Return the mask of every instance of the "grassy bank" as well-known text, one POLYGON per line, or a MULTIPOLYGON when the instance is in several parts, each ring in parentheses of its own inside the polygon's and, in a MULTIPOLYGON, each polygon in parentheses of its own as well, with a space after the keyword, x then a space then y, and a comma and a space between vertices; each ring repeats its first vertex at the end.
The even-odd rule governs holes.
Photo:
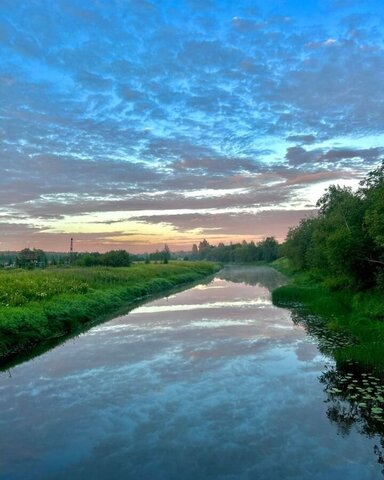
POLYGON ((164 264, 139 264, 124 268, 98 267, 85 268, 81 267, 26 271, 19 270, 9 271, 0 271, 0 362, 7 360, 38 345, 55 338, 59 338, 83 328, 86 324, 150 295, 168 291, 178 286, 199 280, 216 272, 219 268, 216 264, 208 262, 183 262, 164 264))
POLYGON ((293 308, 303 306, 311 313, 321 316, 324 320, 325 325, 328 329, 345 333, 353 339, 354 344, 334 349, 334 355, 337 361, 356 361, 384 374, 384 292, 377 290, 368 290, 361 292, 356 292, 344 290, 334 291, 314 272, 294 273, 286 259, 279 259, 272 266, 291 278, 290 283, 273 291, 272 296, 273 301, 276 305, 289 307, 293 308))

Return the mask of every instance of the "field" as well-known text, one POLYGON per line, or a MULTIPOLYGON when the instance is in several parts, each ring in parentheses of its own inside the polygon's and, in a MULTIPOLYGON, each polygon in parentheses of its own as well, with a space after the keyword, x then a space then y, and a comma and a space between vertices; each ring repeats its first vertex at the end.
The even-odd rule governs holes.
POLYGON ((138 264, 123 268, 101 267, 75 267, 28 271, 22 270, 0 270, 0 361, 4 361, 41 343, 75 332, 88 323, 104 317, 108 314, 150 295, 156 294, 190 282, 196 281, 217 271, 218 265, 208 262, 179 262, 165 264, 138 264))

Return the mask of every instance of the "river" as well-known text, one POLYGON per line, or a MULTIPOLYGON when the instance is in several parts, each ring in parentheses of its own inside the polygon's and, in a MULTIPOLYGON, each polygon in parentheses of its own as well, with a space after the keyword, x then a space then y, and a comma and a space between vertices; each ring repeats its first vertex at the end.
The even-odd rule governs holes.
POLYGON ((293 321, 291 310, 274 307, 271 302, 271 290, 284 281, 282 275, 267 267, 226 268, 211 280, 165 298, 152 301, 110 321, 101 324, 49 351, 0 374, 0 480, 115 480, 119 479, 146 480, 264 479, 361 480, 382 478, 379 456, 379 436, 362 434, 357 423, 346 430, 330 415, 330 397, 321 378, 335 367, 332 358, 320 352, 318 343, 301 322, 293 321))

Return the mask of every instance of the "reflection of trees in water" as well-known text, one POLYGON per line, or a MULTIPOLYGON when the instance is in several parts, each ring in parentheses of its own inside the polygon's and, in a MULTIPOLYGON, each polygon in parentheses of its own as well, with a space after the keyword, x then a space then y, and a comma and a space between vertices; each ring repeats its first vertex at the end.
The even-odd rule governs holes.
MULTIPOLYGON (((318 379, 324 386, 324 391, 327 396, 326 402, 328 403, 327 414, 329 421, 337 426, 339 435, 348 436, 354 427, 359 433, 372 438, 377 436, 377 443, 374 448, 374 453, 379 464, 384 465, 384 379, 376 376, 371 372, 365 370, 358 364, 353 362, 339 363, 326 369, 318 379)), ((292 310, 292 319, 295 324, 303 325, 308 335, 314 338, 318 344, 320 352, 332 358, 333 350, 345 347, 352 344, 355 340, 345 334, 331 330, 325 326, 325 320, 318 316, 310 314, 303 309, 299 307, 292 310)))
MULTIPOLYGON (((384 466, 384 379, 362 369, 358 364, 349 362, 329 367, 322 373, 319 379, 324 386, 324 391, 327 396, 326 402, 328 403, 327 414, 329 421, 337 426, 338 433, 343 436, 348 436, 354 427, 358 432, 371 438, 377 437, 377 443, 374 448, 374 453, 379 464, 384 466)), ((304 326, 307 334, 315 340, 321 353, 331 358, 335 350, 349 346, 356 341, 348 335, 338 331, 333 331, 326 327, 326 320, 320 316, 309 314, 303 307, 297 306, 292 310, 292 320, 295 324, 304 326)), ((222 270, 217 276, 222 279, 238 283, 245 283, 251 285, 261 285, 270 291, 285 283, 283 275, 268 267, 229 267, 222 270)))
POLYGON ((280 273, 270 267, 264 266, 231 266, 223 269, 217 275, 218 278, 236 283, 244 283, 253 286, 259 284, 271 291, 287 282, 286 281, 285 277, 280 273))
POLYGON ((341 428, 340 433, 344 432, 349 433, 345 428, 346 425, 356 425, 360 433, 370 436, 378 434, 384 435, 384 419, 383 415, 384 409, 384 386, 382 380, 372 374, 362 373, 357 364, 350 363, 342 366, 328 368, 319 378, 320 382, 325 386, 324 391, 327 395, 327 400, 330 404, 327 414, 329 418, 341 428))
POLYGON ((354 344, 355 340, 350 336, 344 332, 331 330, 325 326, 326 320, 320 316, 308 313, 304 308, 297 307, 291 311, 291 317, 294 324, 304 326, 307 334, 311 337, 315 339, 321 353, 327 356, 331 356, 334 350, 349 346, 354 344))
MULTIPOLYGON (((327 411, 327 416, 330 421, 337 426, 338 433, 343 436, 348 436, 353 426, 358 432, 371 438, 377 437, 377 443, 374 447, 374 453, 379 464, 384 465, 384 420, 383 416, 384 406, 384 387, 382 379, 366 372, 362 372, 358 365, 354 363, 329 368, 321 375, 319 380, 325 386, 324 391, 327 395, 327 401, 329 405, 327 411)), ((384 468, 381 473, 384 475, 384 468)))

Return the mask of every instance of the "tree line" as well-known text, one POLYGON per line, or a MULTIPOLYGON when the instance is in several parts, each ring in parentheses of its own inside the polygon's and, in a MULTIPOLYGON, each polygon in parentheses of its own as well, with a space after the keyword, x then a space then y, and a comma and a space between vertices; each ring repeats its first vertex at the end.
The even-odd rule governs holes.
POLYGON ((61 253, 45 252, 40 249, 32 249, 26 248, 18 252, 0 252, 0 267, 17 267, 26 269, 43 268, 50 266, 67 266, 71 265, 87 267, 98 266, 128 266, 135 261, 147 263, 155 262, 168 263, 170 259, 199 260, 207 260, 225 263, 249 263, 261 261, 270 262, 281 256, 280 246, 274 237, 269 237, 258 243, 252 242, 232 243, 228 245, 221 243, 216 246, 210 244, 204 238, 198 245, 194 244, 192 250, 188 252, 172 252, 166 243, 163 249, 151 253, 141 254, 130 254, 125 250, 114 250, 104 253, 95 252, 73 253, 61 253))
POLYGON ((283 254, 289 258, 294 268, 298 271, 311 270, 317 272, 320 277, 324 279, 330 287, 337 289, 347 288, 362 289, 377 287, 384 288, 384 161, 379 167, 368 173, 356 191, 348 187, 341 187, 337 185, 330 186, 322 197, 318 200, 317 205, 319 212, 317 217, 303 219, 297 227, 290 229, 285 242, 282 247, 283 254))
POLYGON ((224 243, 220 243, 216 246, 210 245, 208 241, 205 239, 199 243, 199 245, 194 244, 192 249, 191 258, 193 260, 207 260, 225 263, 249 263, 261 261, 269 262, 275 260, 281 255, 279 245, 274 237, 268 237, 260 242, 256 243, 252 241, 248 243, 245 240, 241 243, 232 243, 226 246, 224 243))
POLYGON ((75 253, 67 253, 57 254, 50 252, 45 252, 40 249, 23 248, 20 252, 5 252, 0 254, 0 267, 13 267, 26 269, 43 268, 50 266, 63 266, 67 265, 88 266, 95 266, 99 265, 110 266, 129 266, 132 262, 130 254, 124 250, 113 250, 102 254, 97 252, 75 253))
POLYGON ((88 267, 93 266, 103 266, 120 267, 124 267, 129 266, 132 262, 130 255, 126 250, 111 250, 111 251, 104 253, 95 252, 91 253, 72 254, 73 258, 70 259, 70 263, 80 266, 88 267))
POLYGON ((100 266, 124 267, 128 266, 135 261, 148 263, 155 262, 167 263, 171 258, 171 251, 166 243, 163 249, 147 254, 131 254, 122 249, 118 250, 112 250, 105 253, 93 252, 83 252, 63 253, 45 252, 40 249, 35 249, 25 248, 18 252, 0 252, 0 268, 8 268, 13 267, 26 269, 45 268, 48 266, 67 266, 72 265, 85 267, 100 266))

